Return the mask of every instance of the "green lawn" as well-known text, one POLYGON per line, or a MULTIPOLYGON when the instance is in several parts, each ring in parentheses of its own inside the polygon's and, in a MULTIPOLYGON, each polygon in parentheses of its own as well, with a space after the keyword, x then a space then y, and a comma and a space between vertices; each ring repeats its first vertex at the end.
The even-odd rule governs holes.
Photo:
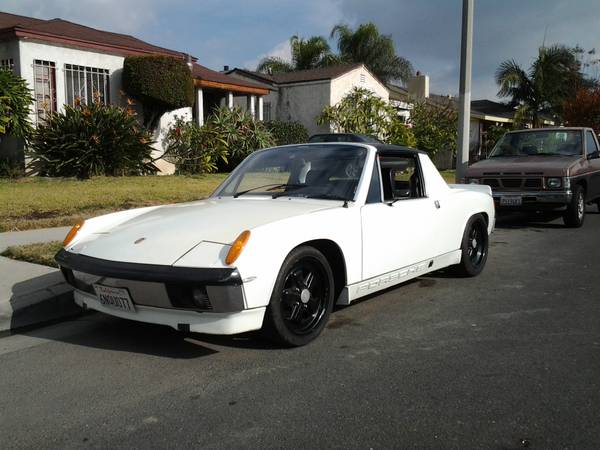
POLYGON ((12 246, 7 248, 1 255, 10 258, 53 267, 58 267, 54 259, 55 254, 62 248, 62 241, 53 241, 48 243, 40 243, 18 246, 12 246))
POLYGON ((82 181, 71 179, 33 177, 16 180, 0 179, 0 231, 20 230, 70 225, 81 219, 109 212, 130 208, 195 200, 208 196, 225 178, 228 174, 212 174, 208 175, 188 176, 108 177, 95 177, 89 180, 82 181))
POLYGON ((446 182, 451 184, 455 183, 455 170, 443 170, 445 171, 440 171, 440 173, 445 180, 446 182))

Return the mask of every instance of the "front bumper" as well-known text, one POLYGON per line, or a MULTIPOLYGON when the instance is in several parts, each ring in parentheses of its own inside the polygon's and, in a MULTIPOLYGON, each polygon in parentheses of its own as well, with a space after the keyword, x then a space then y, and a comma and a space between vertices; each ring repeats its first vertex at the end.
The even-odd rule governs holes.
POLYGON ((542 210, 547 209, 558 209, 566 206, 571 202, 572 196, 572 191, 568 190, 564 191, 506 191, 502 192, 493 190, 492 195, 497 209, 538 209, 542 210), (506 198, 513 197, 520 197, 522 204, 515 206, 502 204, 502 197, 506 198))
POLYGON ((121 262, 105 260, 69 252, 63 249, 55 257, 67 282, 75 288, 75 300, 78 305, 116 316, 140 321, 171 326, 177 329, 218 334, 230 334, 259 329, 262 325, 265 308, 248 309, 245 297, 243 284, 238 269, 226 268, 194 268, 121 262), (100 301, 95 292, 94 285, 126 289, 134 306, 134 311, 126 311, 108 306, 100 301), (197 292, 201 292, 201 299, 198 299, 197 292))

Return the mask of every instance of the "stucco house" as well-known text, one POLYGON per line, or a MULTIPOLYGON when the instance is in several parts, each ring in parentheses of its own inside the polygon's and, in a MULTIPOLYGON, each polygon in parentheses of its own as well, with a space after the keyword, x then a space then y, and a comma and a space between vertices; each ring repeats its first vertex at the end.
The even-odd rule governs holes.
MULTIPOLYGON (((157 157, 162 153, 161 140, 174 115, 184 116, 201 124, 215 105, 226 105, 233 107, 236 101, 243 100, 258 120, 263 118, 263 98, 269 94, 270 88, 253 82, 234 78, 200 65, 196 58, 181 52, 153 45, 129 35, 99 30, 60 19, 43 20, 0 12, 0 66, 12 70, 27 81, 33 93, 35 101, 31 114, 32 123, 36 124, 44 120, 48 112, 59 111, 66 105, 73 105, 77 97, 83 102, 91 102, 95 91, 103 101, 112 104, 123 104, 121 74, 125 57, 131 55, 166 55, 186 59, 192 72, 196 93, 194 106, 164 114, 155 133, 157 157)), ((5 139, 0 144, 0 157, 22 155, 22 145, 15 140, 5 139)), ((159 167, 163 173, 170 173, 175 168, 170 164, 159 160, 159 167)))
POLYGON ((267 74, 236 68, 224 71, 230 77, 248 82, 258 83, 265 88, 270 89, 270 93, 264 97, 264 112, 265 120, 297 121, 304 125, 310 134, 331 131, 329 125, 317 125, 317 118, 326 106, 332 106, 336 104, 349 92, 355 87, 366 88, 385 100, 389 101, 389 92, 385 85, 377 78, 362 64, 352 64, 350 65, 338 65, 322 68, 283 73, 267 74))

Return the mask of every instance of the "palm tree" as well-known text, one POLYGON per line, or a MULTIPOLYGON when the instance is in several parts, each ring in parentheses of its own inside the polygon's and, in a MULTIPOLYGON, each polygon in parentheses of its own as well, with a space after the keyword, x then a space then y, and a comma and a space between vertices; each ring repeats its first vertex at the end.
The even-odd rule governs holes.
POLYGON ((546 114, 556 118, 560 117, 565 100, 574 94, 576 90, 588 82, 580 71, 581 65, 577 59, 573 49, 560 45, 556 45, 548 47, 540 46, 537 58, 527 72, 513 60, 507 60, 501 63, 495 74, 496 82, 499 86, 498 97, 510 97, 512 105, 518 107, 519 116, 526 117, 532 121, 534 127, 540 126, 540 115, 546 114))
POLYGON ((383 81, 399 80, 405 82, 413 75, 412 64, 405 58, 396 55, 394 44, 391 36, 380 34, 376 25, 370 22, 360 25, 355 31, 345 24, 339 24, 333 27, 330 37, 333 38, 337 36, 337 43, 340 59, 345 62, 352 63, 364 63, 371 72, 383 81))
POLYGON ((327 41, 323 36, 316 36, 305 39, 295 35, 290 38, 290 43, 292 58, 291 62, 278 57, 267 57, 261 60, 257 68, 257 71, 265 73, 287 72, 324 67, 338 62, 337 57, 333 54, 327 41))

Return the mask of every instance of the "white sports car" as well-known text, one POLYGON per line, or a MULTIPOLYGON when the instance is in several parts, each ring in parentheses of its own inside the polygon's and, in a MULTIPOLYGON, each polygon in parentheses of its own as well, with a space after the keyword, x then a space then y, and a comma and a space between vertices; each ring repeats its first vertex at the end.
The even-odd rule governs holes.
POLYGON ((494 228, 495 214, 490 187, 475 185, 448 186, 425 153, 401 147, 379 144, 324 143, 286 146, 256 151, 244 160, 209 198, 193 202, 129 210, 97 217, 75 225, 65 239, 65 247, 55 257, 66 279, 75 289, 75 301, 80 306, 124 318, 174 327, 179 330, 216 334, 231 334, 261 329, 280 342, 292 346, 305 345, 323 331, 334 304, 347 305, 361 297, 451 265, 458 275, 475 276, 483 270, 488 254, 488 236, 494 228))

